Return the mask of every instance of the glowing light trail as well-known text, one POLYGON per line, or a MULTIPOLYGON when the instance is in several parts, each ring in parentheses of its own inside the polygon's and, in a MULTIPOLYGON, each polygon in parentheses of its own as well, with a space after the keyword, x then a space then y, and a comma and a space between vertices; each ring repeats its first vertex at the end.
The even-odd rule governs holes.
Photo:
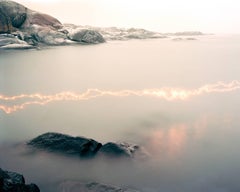
POLYGON ((167 100, 169 101, 174 100, 184 100, 189 98, 193 96, 196 96, 208 93, 213 93, 220 92, 218 93, 229 92, 234 91, 240 89, 240 81, 235 80, 229 83, 219 82, 212 84, 208 84, 203 86, 196 89, 192 89, 168 88, 167 87, 159 89, 154 89, 132 90, 125 90, 115 91, 95 89, 89 89, 82 93, 67 92, 63 92, 51 95, 35 94, 24 94, 13 96, 8 96, 0 95, 0 102, 5 104, 0 104, 0 110, 1 110, 8 114, 21 110, 25 108, 30 105, 45 105, 51 102, 58 101, 79 101, 92 99, 105 96, 119 97, 136 96, 145 96, 154 97, 167 100))

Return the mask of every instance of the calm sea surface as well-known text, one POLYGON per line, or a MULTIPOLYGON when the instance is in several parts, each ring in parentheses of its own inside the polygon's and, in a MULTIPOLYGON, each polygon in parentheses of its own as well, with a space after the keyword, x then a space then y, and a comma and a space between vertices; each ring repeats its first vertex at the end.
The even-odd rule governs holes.
MULTIPOLYGON (((79 180, 96 181, 119 186, 128 186, 145 191, 174 192, 239 192, 240 163, 240 89, 231 92, 211 93, 190 97, 189 99, 168 101, 160 98, 143 96, 115 97, 108 96, 82 101, 60 101, 52 102, 44 106, 40 105, 30 105, 23 109, 10 114, 0 111, 0 168, 19 172, 26 176, 27 182, 35 182, 45 191, 58 191, 57 187, 58 183, 64 180, 79 180), (125 141, 142 145, 149 154, 149 161, 130 163, 115 162, 109 163, 96 161, 92 162, 84 162, 52 155, 45 153, 26 155, 23 143, 34 137, 45 132, 59 132, 72 135, 89 137, 104 143, 110 141, 125 141)), ((90 88, 115 91, 127 89, 132 90, 137 90, 169 87, 187 89, 194 89, 221 81, 228 83, 234 80, 240 80, 240 36, 223 36, 214 35, 200 37, 194 41, 174 41, 170 39, 148 40, 114 41, 99 45, 79 46, 64 46, 37 50, 15 51, 0 51, 0 94, 8 96, 37 93, 48 95, 66 91, 81 93, 90 88)))

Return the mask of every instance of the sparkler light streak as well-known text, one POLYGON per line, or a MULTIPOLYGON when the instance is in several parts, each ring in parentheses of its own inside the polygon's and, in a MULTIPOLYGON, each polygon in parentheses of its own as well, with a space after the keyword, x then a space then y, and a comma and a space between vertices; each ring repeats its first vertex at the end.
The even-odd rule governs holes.
POLYGON ((0 110, 8 114, 21 110, 25 108, 30 105, 45 105, 51 102, 58 101, 77 101, 88 100, 100 97, 107 96, 117 97, 138 96, 143 96, 154 97, 170 101, 175 100, 183 100, 187 99, 191 97, 209 93, 218 93, 229 92, 234 91, 240 89, 240 81, 236 80, 229 83, 219 82, 212 84, 208 84, 203 86, 196 89, 192 89, 168 88, 154 89, 132 90, 125 90, 115 91, 95 89, 90 89, 80 94, 72 92, 63 92, 51 95, 35 94, 24 94, 13 96, 8 96, 0 95, 0 110))

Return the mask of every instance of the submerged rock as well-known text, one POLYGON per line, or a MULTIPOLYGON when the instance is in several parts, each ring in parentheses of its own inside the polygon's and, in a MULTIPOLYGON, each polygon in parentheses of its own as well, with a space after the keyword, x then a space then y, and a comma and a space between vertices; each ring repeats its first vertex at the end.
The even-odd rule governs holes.
POLYGON ((20 174, 13 172, 3 171, 0 167, 0 192, 40 192, 40 191, 37 185, 33 184, 28 184, 30 185, 25 184, 25 180, 23 176, 20 174))
POLYGON ((70 136, 57 133, 47 133, 37 137, 29 142, 28 145, 30 145, 34 147, 54 152, 60 153, 68 155, 73 155, 81 157, 94 157, 100 148, 101 148, 102 144, 94 140, 82 137, 72 137, 70 136))
POLYGON ((114 186, 103 184, 102 184, 95 182, 85 183, 78 181, 68 181, 61 183, 59 188, 59 192, 138 192, 137 190, 126 188, 122 188, 114 186))

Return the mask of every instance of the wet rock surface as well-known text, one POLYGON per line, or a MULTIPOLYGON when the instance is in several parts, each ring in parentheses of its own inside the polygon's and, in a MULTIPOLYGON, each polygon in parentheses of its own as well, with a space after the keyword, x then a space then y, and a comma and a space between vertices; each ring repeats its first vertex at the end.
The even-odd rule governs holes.
POLYGON ((40 190, 36 184, 25 184, 25 180, 23 176, 20 174, 13 172, 5 171, 0 168, 0 192, 40 192, 40 190))

